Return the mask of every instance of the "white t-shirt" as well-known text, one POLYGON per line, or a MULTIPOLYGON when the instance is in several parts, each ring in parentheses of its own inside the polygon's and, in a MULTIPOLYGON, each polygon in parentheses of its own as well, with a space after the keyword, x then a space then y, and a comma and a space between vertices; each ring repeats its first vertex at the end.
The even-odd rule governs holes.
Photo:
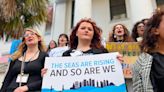
POLYGON ((67 46, 63 46, 65 47, 59 47, 52 49, 49 53, 49 57, 61 57, 63 53, 69 49, 69 47, 67 46))
POLYGON ((104 47, 105 49, 106 47, 106 40, 107 39, 103 38, 101 39, 101 43, 104 47))
POLYGON ((138 37, 136 38, 137 42, 141 42, 143 39, 143 37, 138 37))

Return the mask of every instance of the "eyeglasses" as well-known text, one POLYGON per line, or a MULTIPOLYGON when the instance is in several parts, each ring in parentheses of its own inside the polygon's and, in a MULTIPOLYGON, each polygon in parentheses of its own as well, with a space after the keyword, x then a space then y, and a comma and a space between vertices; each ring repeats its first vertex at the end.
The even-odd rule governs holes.
POLYGON ((34 32, 28 34, 24 34, 23 38, 24 37, 27 37, 36 35, 36 33, 32 33, 34 32))

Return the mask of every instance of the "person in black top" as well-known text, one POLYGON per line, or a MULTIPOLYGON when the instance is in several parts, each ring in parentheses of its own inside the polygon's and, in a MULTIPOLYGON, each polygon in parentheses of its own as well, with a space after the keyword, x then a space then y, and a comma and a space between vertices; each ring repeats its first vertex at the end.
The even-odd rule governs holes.
MULTIPOLYGON (((76 56, 91 55, 95 54, 108 53, 107 49, 105 48, 104 47, 101 42, 101 38, 100 33, 101 28, 99 28, 95 22, 90 18, 84 18, 80 20, 73 29, 71 34, 70 37, 70 49, 63 53, 63 56, 76 56)), ((118 55, 117 58, 121 63, 123 60, 123 59, 122 55, 118 55)))
POLYGON ((1 88, 0 92, 22 92, 33 91, 37 91, 41 90, 42 78, 41 74, 41 70, 44 66, 45 57, 48 56, 46 52, 46 46, 43 42, 41 35, 34 29, 26 29, 24 34, 22 42, 19 47, 17 51, 11 56, 12 60, 9 66, 9 68, 6 75, 1 88))
MULTIPOLYGON (((91 55, 95 54, 108 53, 107 49, 105 49, 103 45, 101 43, 101 38, 100 33, 99 33, 101 29, 100 29, 92 19, 88 18, 83 18, 85 19, 81 19, 73 29, 72 32, 70 36, 70 49, 64 52, 62 56, 78 56, 91 55)), ((45 68, 43 68, 41 73, 43 77, 43 75, 47 72, 47 69, 45 68)), ((122 60, 122 55, 118 55, 118 58, 121 62, 122 60)))
POLYGON ((85 19, 81 19, 73 29, 71 34, 70 37, 70 49, 62 54, 64 55, 62 56, 75 56, 90 55, 95 54, 108 53, 108 52, 103 46, 101 43, 101 38, 100 33, 99 33, 101 29, 100 29, 92 19, 88 18, 83 18, 85 19))
POLYGON ((163 92, 164 90, 164 52, 164 9, 161 8, 160 10, 156 10, 152 16, 148 21, 145 27, 145 29, 142 42, 141 43, 141 50, 142 52, 137 60, 133 66, 133 87, 133 91, 136 92, 163 92))

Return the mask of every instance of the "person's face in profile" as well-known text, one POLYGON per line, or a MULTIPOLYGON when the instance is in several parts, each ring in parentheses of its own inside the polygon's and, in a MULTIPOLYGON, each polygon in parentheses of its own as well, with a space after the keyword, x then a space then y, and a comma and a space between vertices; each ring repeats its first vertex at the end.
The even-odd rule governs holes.
POLYGON ((162 19, 160 23, 158 28, 156 29, 155 34, 156 35, 158 36, 158 40, 161 40, 164 44, 164 16, 163 14, 162 19))

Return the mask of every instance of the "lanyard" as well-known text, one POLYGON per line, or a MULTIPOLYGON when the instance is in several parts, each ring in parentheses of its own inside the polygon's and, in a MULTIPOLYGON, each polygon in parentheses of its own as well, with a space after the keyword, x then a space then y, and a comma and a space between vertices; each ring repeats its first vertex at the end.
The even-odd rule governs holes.
MULTIPOLYGON (((25 61, 26 57, 26 53, 25 52, 23 56, 24 56, 22 63, 21 61, 21 69, 20 73, 21 77, 20 75, 20 80, 22 80, 22 78, 24 74, 25 61)), ((28 63, 29 62, 36 56, 39 51, 39 50, 29 59, 28 63)), ((19 88, 21 86, 22 82, 20 81, 19 84, 19 88)))
POLYGON ((22 81, 21 83, 22 79, 22 78, 24 74, 24 66, 25 58, 25 54, 22 56, 24 56, 23 61, 21 63, 21 67, 20 76, 21 74, 20 78, 19 87, 21 87, 22 81))

